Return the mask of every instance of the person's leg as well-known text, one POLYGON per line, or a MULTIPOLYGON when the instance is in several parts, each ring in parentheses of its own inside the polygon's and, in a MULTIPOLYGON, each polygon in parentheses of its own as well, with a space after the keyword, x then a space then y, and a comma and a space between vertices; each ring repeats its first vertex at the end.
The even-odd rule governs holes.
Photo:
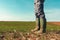
POLYGON ((36 25, 34 29, 31 31, 34 32, 40 30, 40 16, 37 15, 37 13, 35 14, 36 18, 36 25))
POLYGON ((43 33, 47 32, 46 31, 46 18, 45 17, 41 19, 43 19, 43 33))
POLYGON ((44 14, 39 16, 42 16, 35 21, 37 21, 39 22, 36 22, 36 26, 37 30, 35 33, 45 33, 46 31, 46 19, 44 14))
POLYGON ((37 3, 39 2, 35 2, 39 0, 33 0, 35 1, 34 4, 35 13, 36 19, 36 25, 34 29, 31 31, 34 32, 40 30, 40 16, 38 14, 38 7, 37 3))
POLYGON ((45 15, 42 17, 40 17, 40 23, 41 27, 40 25, 40 32, 41 30, 44 34, 46 31, 46 20, 45 15))
POLYGON ((46 32, 46 20, 44 11, 44 7, 43 3, 41 4, 39 4, 38 9, 38 13, 40 17, 40 31, 39 29, 40 33, 42 33, 46 32))
POLYGON ((40 18, 36 18, 36 26, 37 30, 40 30, 40 18))
POLYGON ((44 34, 46 31, 46 20, 44 10, 44 4, 40 4, 39 6, 39 10, 38 8, 40 15, 40 26, 41 24, 40 28, 40 32, 41 30, 44 34))
POLYGON ((35 4, 35 11, 36 15, 35 13, 36 17, 36 27, 33 31, 39 30, 37 31, 41 32, 45 32, 46 30, 46 20, 43 7, 44 1, 44 0, 43 1, 41 0, 37 2, 35 2, 34 6, 35 4), (41 20, 42 20, 42 21, 41 22, 41 20))

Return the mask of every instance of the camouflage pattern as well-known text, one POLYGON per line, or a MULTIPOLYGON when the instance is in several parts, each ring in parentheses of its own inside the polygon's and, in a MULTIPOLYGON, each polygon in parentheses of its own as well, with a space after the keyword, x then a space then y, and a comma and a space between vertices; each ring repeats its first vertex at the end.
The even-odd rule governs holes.
POLYGON ((46 32, 46 20, 44 12, 44 1, 46 0, 34 0, 34 6, 36 18, 37 18, 39 19, 35 21, 38 21, 37 24, 39 28, 39 31, 42 26, 43 32, 46 32), (43 22, 41 26, 41 22, 40 19, 42 19, 42 23, 43 22))
POLYGON ((34 0, 34 1, 35 13, 36 17, 40 17, 44 16, 44 12, 43 7, 44 9, 43 4, 44 6, 44 0, 34 0))

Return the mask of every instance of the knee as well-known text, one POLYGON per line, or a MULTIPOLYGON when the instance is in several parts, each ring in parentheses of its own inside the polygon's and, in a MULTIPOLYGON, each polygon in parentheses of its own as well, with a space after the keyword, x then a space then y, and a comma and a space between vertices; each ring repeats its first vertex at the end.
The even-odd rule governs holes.
POLYGON ((41 18, 45 19, 45 15, 43 14, 39 16, 41 17, 39 18, 41 18))
POLYGON ((40 18, 44 20, 45 22, 46 20, 46 19, 45 15, 41 15, 40 18))

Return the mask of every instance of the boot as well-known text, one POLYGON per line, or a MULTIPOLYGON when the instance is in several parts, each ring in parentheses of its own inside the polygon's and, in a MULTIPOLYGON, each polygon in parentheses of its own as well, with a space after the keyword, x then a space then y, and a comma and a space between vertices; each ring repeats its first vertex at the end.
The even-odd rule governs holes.
POLYGON ((45 18, 40 18, 40 31, 41 33, 45 33, 46 31, 46 18, 44 17, 45 18))
POLYGON ((44 18, 40 18, 40 28, 38 29, 41 29, 37 31, 33 33, 37 34, 41 34, 46 32, 46 19, 44 18))
POLYGON ((39 18, 36 18, 36 27, 32 30, 30 31, 34 32, 40 30, 39 24, 40 26, 39 18))
POLYGON ((40 26, 38 31, 34 32, 36 34, 42 34, 43 30, 43 19, 41 17, 40 20, 39 26, 40 26))

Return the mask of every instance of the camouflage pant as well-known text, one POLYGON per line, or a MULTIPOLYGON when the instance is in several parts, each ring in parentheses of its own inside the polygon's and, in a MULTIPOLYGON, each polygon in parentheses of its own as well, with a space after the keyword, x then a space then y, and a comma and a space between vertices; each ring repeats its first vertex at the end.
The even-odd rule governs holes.
POLYGON ((43 22, 42 24, 43 30, 44 33, 46 30, 46 20, 44 12, 44 0, 35 0, 34 6, 35 8, 35 12, 36 18, 38 18, 37 22, 38 20, 38 26, 40 29, 40 23, 41 25, 40 20, 41 18, 43 22))
POLYGON ((35 14, 37 18, 40 17, 45 17, 44 10, 43 11, 44 5, 43 3, 45 3, 38 0, 37 1, 36 0, 34 4, 35 8, 35 14))

